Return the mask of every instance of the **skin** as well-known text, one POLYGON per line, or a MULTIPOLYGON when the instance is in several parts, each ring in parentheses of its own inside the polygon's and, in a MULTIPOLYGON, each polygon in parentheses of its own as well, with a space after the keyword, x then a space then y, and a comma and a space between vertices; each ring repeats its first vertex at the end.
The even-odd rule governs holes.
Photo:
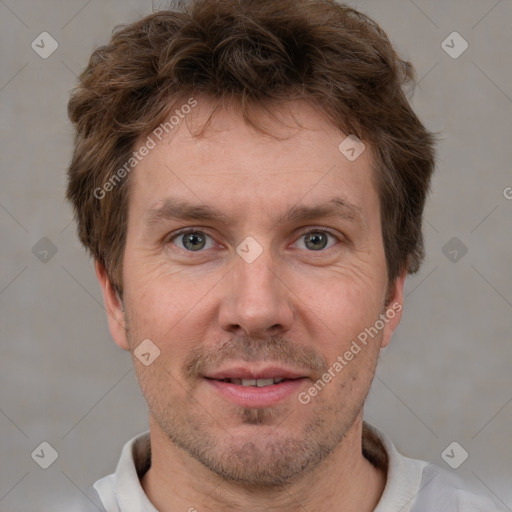
POLYGON ((116 295, 103 267, 96 262, 97 276, 102 287, 112 335, 119 347, 132 351, 147 338, 161 351, 159 357, 147 367, 134 357, 135 369, 148 406, 153 464, 142 480, 143 489, 158 510, 239 511, 281 511, 374 510, 385 486, 385 474, 364 459, 361 449, 363 406, 374 375, 380 349, 386 346, 399 322, 400 312, 306 405, 299 402, 297 394, 306 390, 349 348, 353 340, 393 304, 401 304, 405 272, 393 284, 388 281, 380 221, 379 200, 372 178, 370 147, 352 163, 339 152, 338 145, 346 137, 309 104, 295 102, 274 111, 282 122, 260 115, 273 137, 252 130, 234 107, 218 111, 202 138, 191 133, 207 119, 212 104, 200 97, 195 111, 148 154, 132 172, 126 245, 123 263, 123 301, 116 295), (243 361, 257 370, 272 361, 300 371, 305 377, 299 389, 280 403, 264 408, 241 407, 223 397, 196 371, 213 370, 243 361), (230 221, 166 219, 149 227, 144 221, 149 211, 170 196, 219 209, 230 221), (345 215, 279 223, 276 219, 294 206, 326 205, 334 197, 341 198, 360 213, 355 219, 345 215), (206 234, 206 245, 198 251, 187 250, 182 236, 172 236, 186 226, 206 234), (235 250, 248 235, 256 239, 263 252, 249 264, 235 250), (310 230, 320 236, 320 241, 306 243, 310 230), (322 237, 317 230, 330 230, 334 236, 322 237))

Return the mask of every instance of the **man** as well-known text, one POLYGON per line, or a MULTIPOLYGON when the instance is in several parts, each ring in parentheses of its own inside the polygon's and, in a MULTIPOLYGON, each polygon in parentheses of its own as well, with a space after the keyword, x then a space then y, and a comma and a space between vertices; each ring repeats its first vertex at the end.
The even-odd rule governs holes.
POLYGON ((413 67, 398 57, 382 30, 362 13, 328 0, 196 0, 174 11, 160 11, 114 33, 110 44, 95 51, 68 105, 77 132, 67 194, 75 209, 80 239, 93 255, 113 338, 121 348, 130 351, 149 410, 149 431, 126 444, 115 474, 96 481, 97 505, 107 511, 359 511, 494 511, 497 507, 436 466, 401 456, 383 433, 363 421, 363 406, 373 379, 380 349, 388 344, 402 314, 404 277, 418 270, 423 254, 421 219, 434 165, 434 136, 426 130, 411 109, 401 88, 413 79, 413 67))

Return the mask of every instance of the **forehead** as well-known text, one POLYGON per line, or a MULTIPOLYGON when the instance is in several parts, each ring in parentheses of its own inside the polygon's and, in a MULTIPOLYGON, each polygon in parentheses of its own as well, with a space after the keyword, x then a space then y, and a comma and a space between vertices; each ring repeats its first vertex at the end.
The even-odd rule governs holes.
MULTIPOLYGON (((263 124, 270 134, 257 131, 246 122, 235 107, 216 111, 203 134, 198 136, 197 131, 203 128, 211 113, 211 105, 206 99, 198 98, 196 107, 181 119, 172 129, 168 125, 162 140, 155 140, 155 147, 140 161, 132 175, 130 210, 150 223, 163 216, 184 212, 198 219, 216 216, 225 221, 233 220, 232 214, 268 214, 274 224, 285 218, 304 217, 320 207, 364 222, 369 210, 375 209, 378 203, 373 177, 371 153, 368 145, 356 159, 350 160, 343 151, 352 140, 331 124, 313 107, 303 102, 291 103, 270 115, 262 109, 255 121, 263 124)), ((148 139, 143 139, 139 146, 146 144, 148 139)))

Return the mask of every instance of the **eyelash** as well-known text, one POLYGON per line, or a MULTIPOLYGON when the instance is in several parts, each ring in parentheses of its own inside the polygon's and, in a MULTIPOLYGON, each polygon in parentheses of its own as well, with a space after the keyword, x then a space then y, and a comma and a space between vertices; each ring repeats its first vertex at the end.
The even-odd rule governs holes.
MULTIPOLYGON (((181 236, 188 234, 196 233, 200 233, 205 235, 213 239, 213 237, 204 231, 200 229, 196 228, 185 228, 172 234, 165 239, 165 244, 172 243, 172 241, 181 236)), ((335 239, 338 243, 342 241, 340 237, 331 231, 324 228, 313 229, 309 228, 308 230, 300 233, 297 239, 298 240, 306 235, 313 233, 319 233, 328 235, 335 239)), ((206 252, 206 250, 194 251, 189 251, 185 249, 179 247, 177 248, 190 254, 198 253, 198 254, 206 252)), ((334 247, 334 246, 328 248, 317 251, 307 251, 314 254, 316 252, 321 253, 325 252, 334 247)))

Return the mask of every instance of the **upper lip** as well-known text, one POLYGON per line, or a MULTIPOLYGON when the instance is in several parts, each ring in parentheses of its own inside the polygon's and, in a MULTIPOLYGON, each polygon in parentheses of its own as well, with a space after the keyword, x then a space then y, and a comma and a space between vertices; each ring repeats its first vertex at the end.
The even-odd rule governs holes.
POLYGON ((210 372, 204 376, 207 378, 219 380, 228 379, 268 379, 272 378, 283 379, 294 379, 306 377, 306 375, 302 372, 280 366, 266 366, 262 368, 257 368, 246 366, 232 366, 210 372))

